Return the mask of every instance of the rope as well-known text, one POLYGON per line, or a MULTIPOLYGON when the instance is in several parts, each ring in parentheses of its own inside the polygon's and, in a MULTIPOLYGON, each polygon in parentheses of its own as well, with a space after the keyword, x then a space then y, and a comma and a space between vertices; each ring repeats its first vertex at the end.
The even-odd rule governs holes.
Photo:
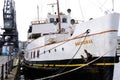
POLYGON ((88 1, 100 9, 100 10, 105 12, 106 11, 109 13, 111 13, 108 9, 103 6, 106 2, 107 0, 102 4, 98 1, 96 2, 99 4, 94 3, 90 0, 88 0, 88 1), (103 9, 104 7, 104 11, 103 9))
MULTIPOLYGON (((66 65, 72 62, 73 58, 77 55, 78 51, 81 49, 82 45, 80 45, 78 49, 70 60, 69 62, 68 60, 68 63, 66 65)), ((66 69, 66 67, 62 68, 64 69, 58 71, 58 73, 60 73, 66 69)), ((89 33, 87 33, 83 41, 85 41, 88 34, 89 33)))
POLYGON ((42 80, 53 78, 56 77, 69 73, 77 70, 86 66, 87 66, 96 61, 103 57, 103 56, 107 54, 113 50, 116 49, 116 45, 115 47, 101 56, 87 63, 86 65, 72 69, 62 73, 53 75, 51 76, 46 77, 42 78, 39 79, 42 80))

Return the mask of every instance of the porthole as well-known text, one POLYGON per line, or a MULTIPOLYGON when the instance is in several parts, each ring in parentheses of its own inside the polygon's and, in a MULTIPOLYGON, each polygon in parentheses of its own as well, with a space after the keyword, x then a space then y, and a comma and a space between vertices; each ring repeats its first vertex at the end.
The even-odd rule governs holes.
POLYGON ((50 50, 48 50, 49 52, 50 54, 50 50))
POLYGON ((65 23, 67 23, 67 19, 66 18, 62 18, 62 22, 65 23))
POLYGON ((54 18, 50 18, 50 23, 53 23, 54 22, 54 18))
POLYGON ((64 51, 64 48, 62 48, 62 51, 64 51))

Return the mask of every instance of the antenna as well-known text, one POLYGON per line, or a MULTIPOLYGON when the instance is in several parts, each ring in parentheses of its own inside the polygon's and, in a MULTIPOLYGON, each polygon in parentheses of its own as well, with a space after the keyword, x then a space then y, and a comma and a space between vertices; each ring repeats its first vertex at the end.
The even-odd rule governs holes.
POLYGON ((59 4, 59 0, 57 0, 57 4, 58 16, 58 25, 59 29, 58 33, 61 33, 61 26, 60 15, 59 4))
POLYGON ((112 10, 114 13, 114 0, 112 0, 112 10))
POLYGON ((39 22, 39 6, 37 4, 37 16, 39 22))

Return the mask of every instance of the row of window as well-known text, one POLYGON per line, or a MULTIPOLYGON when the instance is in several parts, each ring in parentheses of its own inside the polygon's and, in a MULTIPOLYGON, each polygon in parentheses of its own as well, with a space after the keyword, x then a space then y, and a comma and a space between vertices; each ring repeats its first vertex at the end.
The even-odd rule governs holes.
MULTIPOLYGON (((54 19, 55 18, 50 18, 50 23, 54 23, 55 21, 58 22, 58 18, 54 19)), ((66 18, 62 18, 62 23, 67 23, 67 19, 66 18)))
MULTIPOLYGON (((27 54, 30 54, 30 58, 39 58, 41 54, 45 54, 47 52, 51 53, 51 50, 45 51, 42 53, 38 50, 37 51, 33 51, 27 54)), ((54 52, 57 52, 57 49, 54 49, 54 52)), ((62 51, 64 51, 64 48, 62 48, 62 51)), ((27 56, 28 58, 28 55, 27 56)))

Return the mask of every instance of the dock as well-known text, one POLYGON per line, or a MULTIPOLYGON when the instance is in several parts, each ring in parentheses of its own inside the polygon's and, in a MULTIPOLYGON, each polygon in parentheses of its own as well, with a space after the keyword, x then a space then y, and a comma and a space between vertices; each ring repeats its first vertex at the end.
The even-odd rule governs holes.
POLYGON ((16 58, 12 60, 8 60, 8 56, 0 56, 0 80, 15 80, 15 77, 17 73, 18 65, 17 67, 18 63, 18 59, 16 59, 16 58))
POLYGON ((120 80, 119 73, 120 75, 120 62, 118 63, 116 63, 114 69, 114 71, 113 80, 120 80))

